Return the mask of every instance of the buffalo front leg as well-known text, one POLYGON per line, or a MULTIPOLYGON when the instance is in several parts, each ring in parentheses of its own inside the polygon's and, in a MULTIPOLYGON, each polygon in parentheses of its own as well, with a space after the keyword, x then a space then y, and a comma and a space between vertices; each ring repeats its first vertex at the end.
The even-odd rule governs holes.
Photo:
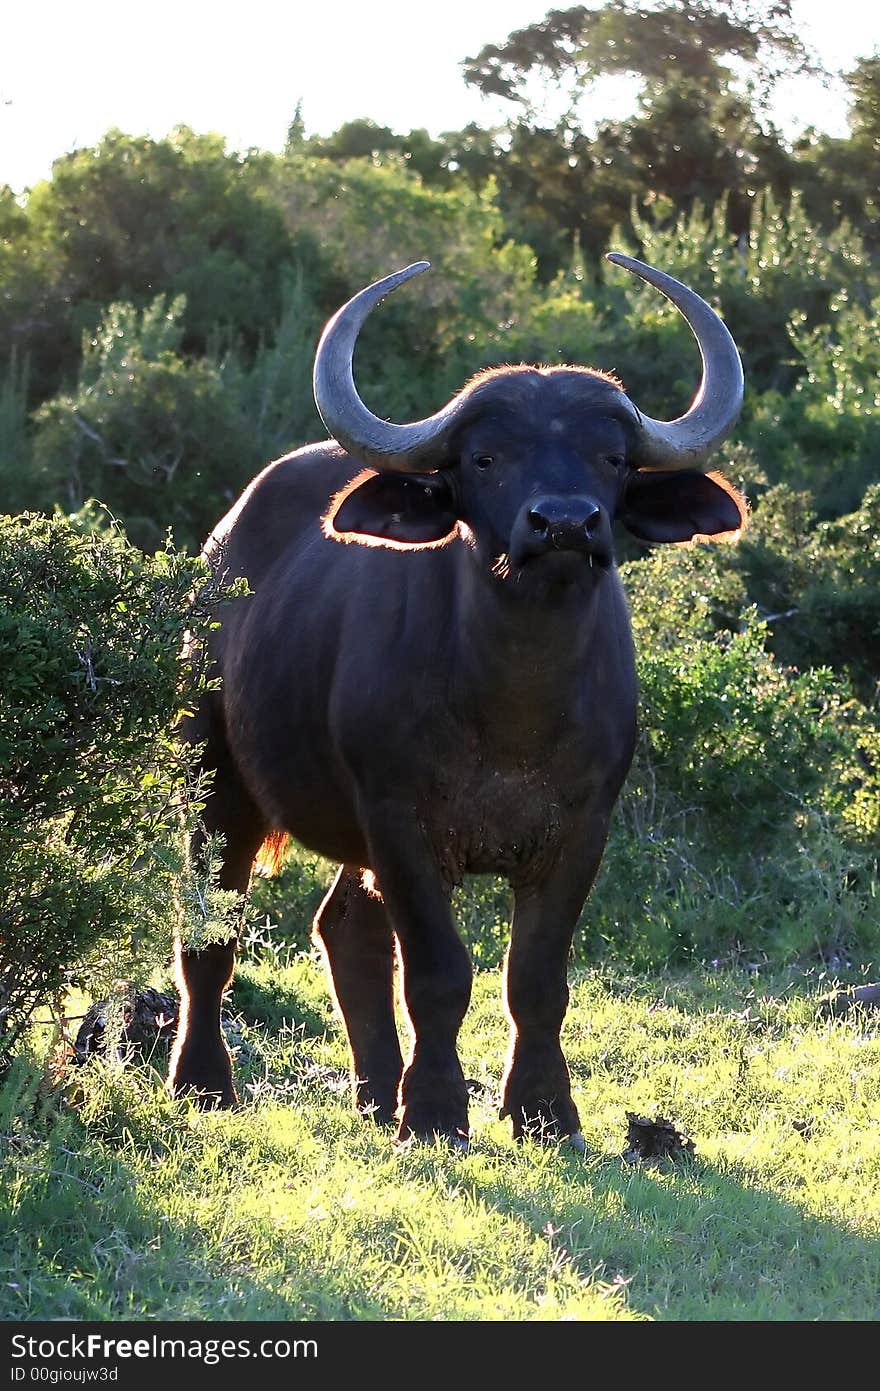
POLYGON ((581 842, 559 857, 549 877, 539 885, 516 888, 510 945, 505 966, 505 1005, 512 1027, 510 1051, 503 1086, 502 1115, 510 1115, 515 1139, 531 1136, 542 1139, 572 1138, 577 1148, 582 1146, 579 1117, 571 1095, 569 1073, 560 1043, 560 1031, 569 1001, 567 970, 571 943, 578 916, 595 877, 605 841, 604 825, 595 829, 586 846, 581 842))
POLYGON ((363 889, 360 870, 342 867, 321 905, 314 920, 313 937, 326 956, 336 1000, 344 1020, 352 1056, 352 1080, 356 1109, 385 1124, 395 1120, 403 1062, 394 1016, 393 986, 395 950, 393 934, 383 902, 363 889))
MULTIPOLYGON (((181 999, 178 1029, 169 1069, 169 1087, 173 1095, 191 1094, 205 1108, 233 1105, 237 1099, 233 1080, 231 1058, 221 1031, 221 1000, 233 976, 238 937, 193 951, 178 937, 175 946, 175 973, 181 999)), ((193 836, 189 851, 196 864, 202 856, 206 837, 213 833, 224 837, 223 860, 219 876, 220 887, 246 894, 254 858, 267 828, 225 754, 214 751, 208 766, 216 768, 213 788, 205 807, 204 824, 193 836)))
POLYGON ((419 827, 415 810, 396 809, 372 820, 369 839, 375 873, 392 927, 399 941, 405 1005, 412 1032, 412 1048, 401 1081, 399 1139, 444 1137, 464 1145, 468 1139, 467 1089, 456 1049, 458 1032, 470 1000, 472 972, 468 954, 456 931, 447 893, 431 850, 419 827))

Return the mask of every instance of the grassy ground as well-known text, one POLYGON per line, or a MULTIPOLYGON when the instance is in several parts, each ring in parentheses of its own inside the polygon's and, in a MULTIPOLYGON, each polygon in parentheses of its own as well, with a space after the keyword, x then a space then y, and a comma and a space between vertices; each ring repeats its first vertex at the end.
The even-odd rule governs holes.
POLYGON ((431 1146, 396 1150, 385 1133, 349 1110, 345 1050, 316 960, 300 955, 277 967, 258 960, 242 966, 234 999, 241 1016, 238 1065, 245 1104, 234 1113, 207 1115, 165 1099, 158 1076, 145 1067, 118 1074, 91 1064, 58 1096, 42 1099, 18 1072, 6 1086, 0 1120, 5 1178, 0 1195, 0 1316, 6 1319, 84 1318, 553 1320, 562 1319, 875 1319, 880 1313, 880 1035, 869 1015, 820 1020, 817 979, 707 975, 635 978, 592 972, 575 979, 565 1039, 589 1153, 514 1144, 497 1116, 497 1087, 507 1041, 495 973, 480 974, 460 1047, 466 1074, 476 1082, 471 1153, 462 1157, 431 1146), (627 1111, 668 1116, 697 1142, 694 1161, 654 1166, 623 1161, 627 1111))

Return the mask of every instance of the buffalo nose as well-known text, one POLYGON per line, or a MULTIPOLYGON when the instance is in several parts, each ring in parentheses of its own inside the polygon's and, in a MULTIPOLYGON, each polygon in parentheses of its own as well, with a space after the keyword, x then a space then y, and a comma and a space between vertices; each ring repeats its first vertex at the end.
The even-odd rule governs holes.
POLYGON ((529 525, 536 536, 546 538, 554 543, 565 542, 576 535, 591 536, 600 525, 602 518, 601 508, 590 500, 585 500, 577 507, 561 500, 547 499, 536 502, 528 511, 527 518, 529 525))

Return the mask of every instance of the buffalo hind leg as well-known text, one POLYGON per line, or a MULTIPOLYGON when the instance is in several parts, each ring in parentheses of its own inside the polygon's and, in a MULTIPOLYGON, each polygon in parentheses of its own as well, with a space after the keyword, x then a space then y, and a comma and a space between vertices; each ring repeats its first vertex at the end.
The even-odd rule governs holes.
POLYGON ((353 1096, 358 1110, 387 1125, 395 1120, 403 1062, 394 1016, 394 937, 382 900, 364 890, 360 870, 342 867, 314 919, 313 938, 325 954, 336 999, 346 1027, 352 1058, 353 1096))
POLYGON ((510 944, 505 966, 505 1004, 512 1027, 511 1044, 503 1087, 502 1116, 511 1116, 514 1138, 527 1136, 549 1140, 569 1137, 576 1148, 583 1148, 578 1114, 571 1095, 569 1073, 560 1043, 560 1032, 568 1003, 567 969, 571 943, 578 916, 594 879, 605 843, 605 822, 593 822, 590 835, 560 857, 547 879, 540 885, 516 889, 510 944))
MULTIPOLYGON (((221 1001, 233 975, 238 940, 236 936, 227 942, 211 944, 198 951, 188 949, 178 938, 175 948, 175 973, 181 998, 179 1026, 169 1068, 169 1087, 173 1095, 191 1094, 205 1108, 234 1106, 237 1098, 233 1080, 231 1058, 221 1030, 221 1001)), ((210 741, 203 765, 216 771, 203 816, 203 825, 193 836, 189 853, 197 861, 208 835, 217 834, 224 838, 223 861, 219 876, 219 887, 246 894, 254 857, 268 829, 235 771, 224 748, 211 747, 210 741)))

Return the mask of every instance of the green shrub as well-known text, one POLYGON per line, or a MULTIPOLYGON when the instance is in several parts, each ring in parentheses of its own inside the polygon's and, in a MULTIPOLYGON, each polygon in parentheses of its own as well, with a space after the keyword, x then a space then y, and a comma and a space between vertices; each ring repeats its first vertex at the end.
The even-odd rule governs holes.
MULTIPOLYGON (((610 840, 603 873, 584 918, 607 952, 642 965, 694 957, 750 957, 777 961, 811 955, 832 959, 876 949, 876 835, 880 825, 880 773, 877 722, 841 678, 825 667, 801 671, 777 663, 767 648, 767 631, 752 609, 743 610, 734 632, 719 625, 719 614, 735 595, 735 577, 725 570, 725 552, 663 550, 625 568, 639 653, 642 738, 610 840), (711 583, 714 570, 724 583, 711 583)), ((596 955, 596 941, 585 940, 586 954, 596 955)))
POLYGON ((20 203, 0 187, 0 362, 13 344, 32 361, 33 401, 49 398, 75 376, 80 336, 93 331, 107 305, 121 300, 145 309, 160 291, 186 300, 186 351, 202 353, 219 325, 254 346, 278 316, 282 274, 292 261, 295 250, 284 228, 281 213, 264 195, 266 155, 228 153, 221 137, 178 127, 161 141, 110 130, 96 146, 72 151, 55 160, 51 179, 37 184, 20 203))
MULTIPOLYGON (((880 676, 880 483, 869 485, 855 511, 832 521, 818 521, 813 495, 779 483, 762 494, 742 542, 732 549, 714 552, 712 585, 725 585, 731 594, 739 590, 741 608, 750 601, 769 626, 768 647, 784 665, 800 667, 829 666, 844 676, 867 705, 874 703, 880 676)), ((640 589, 640 605, 657 604, 656 591, 640 589)), ((736 627, 729 612, 713 626, 736 627)))
MULTIPOLYGON (((315 350, 324 319, 300 273, 285 279, 281 314, 271 342, 263 342, 253 355, 233 348, 224 352, 217 363, 225 395, 234 405, 253 465, 253 471, 301 445, 324 438, 327 434, 314 406, 312 373, 315 350)), ((214 495, 218 517, 229 504, 218 489, 214 495)), ((215 487, 214 478, 204 480, 206 487, 215 487)))
POLYGON ((192 702, 203 678, 197 663, 185 664, 180 653, 184 629, 199 633, 209 622, 214 590, 204 564, 168 547, 149 557, 130 546, 115 527, 103 525, 93 509, 80 518, 0 517, 0 868, 0 1055, 9 1051, 37 1004, 88 972, 103 985, 147 962, 158 938, 167 952, 179 858, 176 848, 188 785, 189 755, 174 739, 171 726, 178 712, 192 702))
POLYGON ((35 495, 31 505, 60 503, 67 510, 76 510, 90 497, 99 496, 124 523, 133 540, 151 550, 160 543, 170 525, 180 541, 197 547, 263 461, 254 454, 246 422, 240 418, 234 395, 225 389, 218 366, 208 359, 189 360, 181 355, 185 303, 181 296, 169 303, 161 294, 142 313, 127 303, 110 304, 93 336, 84 338, 82 363, 76 390, 53 397, 35 412, 33 442, 35 495))

